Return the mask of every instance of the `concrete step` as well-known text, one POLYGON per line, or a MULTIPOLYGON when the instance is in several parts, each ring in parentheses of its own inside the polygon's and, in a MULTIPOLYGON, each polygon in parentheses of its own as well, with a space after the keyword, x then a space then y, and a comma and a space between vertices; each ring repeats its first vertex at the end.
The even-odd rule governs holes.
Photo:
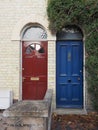
POLYGON ((87 114, 87 111, 84 109, 68 109, 62 108, 58 108, 53 111, 53 112, 59 115, 70 114, 87 114))

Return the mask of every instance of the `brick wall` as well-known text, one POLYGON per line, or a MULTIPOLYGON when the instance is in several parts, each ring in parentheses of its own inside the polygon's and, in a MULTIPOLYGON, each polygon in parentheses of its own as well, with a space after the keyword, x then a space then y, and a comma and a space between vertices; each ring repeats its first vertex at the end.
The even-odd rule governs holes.
POLYGON ((31 23, 36 23, 43 24, 47 32, 48 36, 48 40, 53 40, 48 42, 48 66, 48 88, 55 88, 55 36, 52 36, 49 30, 48 31, 48 26, 47 15, 46 11, 47 1, 45 0, 40 0, 42 1, 36 0, 12 0, 7 0, 3 1, 0 1, 0 44, 0 88, 8 88, 14 91, 14 99, 18 99, 21 98, 21 92, 22 94, 21 87, 21 53, 20 55, 21 48, 20 35, 21 31, 24 27, 27 24, 33 22, 31 23))
POLYGON ((21 79, 21 48, 20 35, 22 30, 27 24, 32 23, 38 23, 43 26, 46 30, 48 35, 48 88, 52 88, 54 89, 53 94, 53 102, 55 107, 55 91, 56 81, 55 83, 56 77, 55 78, 56 72, 56 49, 55 47, 56 43, 56 39, 55 35, 52 35, 48 28, 47 12, 46 11, 47 4, 47 0, 1 0, 0 3, 0 88, 8 88, 13 90, 14 94, 14 99, 21 99, 22 90, 21 79))
MULTIPOLYGON (((36 22, 37 19, 41 25, 40 21, 43 22, 44 25, 47 30, 48 30, 48 24, 46 10, 47 1, 45 0, 40 0, 42 1, 36 0, 13 0, 6 0, 2 1, 2 0, 0 2, 0 88, 8 88, 13 90, 14 94, 14 99, 19 99, 19 93, 21 90, 21 85, 20 81, 21 73, 20 62, 21 64, 20 51, 20 43, 19 38, 20 40, 20 35, 22 28, 22 27, 31 22, 36 22)), ((54 48, 54 43, 53 45, 50 41, 49 47, 48 45, 50 51, 49 52, 49 60, 47 61, 50 61, 49 66, 49 87, 54 87, 54 82, 55 80, 53 71, 55 71, 54 67, 53 67, 55 63, 53 57, 52 57, 51 59, 51 54, 53 56, 55 51, 54 48), (51 50, 53 49, 54 51, 51 50)), ((51 36, 50 31, 48 37, 49 39, 51 36)))

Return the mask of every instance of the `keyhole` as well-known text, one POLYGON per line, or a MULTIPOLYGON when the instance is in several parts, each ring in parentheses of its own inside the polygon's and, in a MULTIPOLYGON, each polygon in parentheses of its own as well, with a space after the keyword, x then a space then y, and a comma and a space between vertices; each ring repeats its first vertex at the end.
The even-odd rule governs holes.
POLYGON ((69 84, 71 81, 71 79, 68 79, 69 84))

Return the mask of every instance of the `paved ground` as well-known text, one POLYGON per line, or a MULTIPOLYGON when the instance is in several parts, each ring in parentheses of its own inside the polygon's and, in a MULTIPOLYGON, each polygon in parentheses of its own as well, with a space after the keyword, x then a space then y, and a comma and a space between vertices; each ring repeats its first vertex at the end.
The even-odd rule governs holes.
MULTIPOLYGON (((55 112, 52 116, 52 125, 51 130, 98 130, 98 113, 90 113, 86 115, 76 115, 72 114, 62 115, 57 115, 55 112)), ((7 124, 6 126, 4 119, 3 121, 2 113, 0 113, 0 130, 6 130, 6 128, 7 124)))
POLYGON ((5 130, 5 128, 3 124, 4 124, 4 122, 2 118, 2 114, 0 112, 0 130, 5 130))

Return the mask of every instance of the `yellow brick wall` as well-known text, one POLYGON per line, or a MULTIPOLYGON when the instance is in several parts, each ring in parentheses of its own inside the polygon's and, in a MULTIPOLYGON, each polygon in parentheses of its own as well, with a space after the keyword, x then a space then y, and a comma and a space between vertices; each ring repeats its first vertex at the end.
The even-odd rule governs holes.
MULTIPOLYGON (((47 41, 48 39, 48 88, 52 88, 54 90, 53 93, 54 93, 53 98, 54 107, 55 107, 55 103, 56 81, 56 36, 51 34, 51 33, 48 28, 48 21, 46 9, 47 7, 47 0, 0 0, 0 88, 4 88, 13 90, 14 95, 14 99, 21 99, 22 90, 21 79, 21 40, 20 42, 21 37, 20 36, 23 28, 28 24, 33 23, 37 23, 41 25, 46 29, 48 36, 47 41)), ((84 80, 85 82, 85 77, 84 80)), ((84 95, 85 97, 85 92, 84 95)))
POLYGON ((14 99, 21 99, 21 75, 21 47, 20 36, 22 29, 27 25, 25 24, 34 23, 38 22, 36 23, 42 24, 42 26, 46 29, 48 36, 48 41, 49 39, 48 46, 48 88, 55 88, 55 36, 52 36, 49 30, 48 29, 48 24, 46 8, 47 4, 47 0, 5 0, 1 0, 0 3, 0 88, 4 88, 13 90, 14 95, 14 99))
POLYGON ((56 101, 56 42, 54 41, 48 41, 48 88, 54 89, 53 90, 53 106, 55 109, 56 103, 55 105, 56 101))

